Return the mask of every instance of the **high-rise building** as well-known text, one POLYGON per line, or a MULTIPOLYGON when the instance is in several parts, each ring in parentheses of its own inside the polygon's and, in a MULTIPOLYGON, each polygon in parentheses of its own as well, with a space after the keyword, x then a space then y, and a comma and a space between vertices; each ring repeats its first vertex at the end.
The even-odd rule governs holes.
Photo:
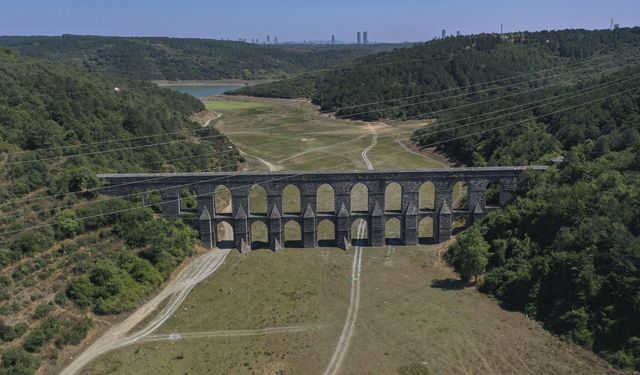
POLYGON ((368 44, 368 33, 369 32, 365 31, 363 33, 363 44, 368 44))
POLYGON ((362 44, 361 32, 358 31, 357 34, 357 43, 358 45, 362 44))
POLYGON ((446 29, 442 29, 442 39, 445 39, 446 37, 446 29))
POLYGON ((503 32, 503 24, 501 24, 500 27, 500 34, 504 33, 503 32))
POLYGON ((617 29, 621 26, 620 25, 616 23, 615 25, 614 23, 614 27, 612 28, 617 29))
POLYGON ((456 33, 456 37, 460 37, 461 35, 460 31, 458 30, 456 33))
POLYGON ((335 35, 332 35, 331 40, 331 44, 334 45, 335 43, 335 35))
POLYGON ((276 34, 274 37, 274 44, 278 44, 278 38, 276 34))
POLYGON ((270 42, 270 35, 267 35, 267 38, 266 41, 268 45, 270 42))
POLYGON ((610 30, 614 29, 613 28, 614 23, 614 19, 612 18, 611 17, 610 24, 610 30))

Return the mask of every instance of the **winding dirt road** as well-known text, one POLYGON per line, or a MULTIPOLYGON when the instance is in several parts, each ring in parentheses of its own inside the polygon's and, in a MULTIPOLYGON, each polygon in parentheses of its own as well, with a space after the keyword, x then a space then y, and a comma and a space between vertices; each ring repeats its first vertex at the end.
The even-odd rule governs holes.
POLYGON ((168 319, 177 309, 193 288, 200 282, 216 271, 223 263, 230 250, 214 249, 198 257, 183 269, 176 278, 172 281, 157 295, 141 307, 126 319, 107 330, 104 334, 82 353, 62 371, 60 375, 73 375, 79 373, 81 369, 94 359, 108 352, 143 340, 168 319), (129 335, 128 332, 141 322, 161 305, 168 297, 169 300, 162 310, 142 329, 129 335))

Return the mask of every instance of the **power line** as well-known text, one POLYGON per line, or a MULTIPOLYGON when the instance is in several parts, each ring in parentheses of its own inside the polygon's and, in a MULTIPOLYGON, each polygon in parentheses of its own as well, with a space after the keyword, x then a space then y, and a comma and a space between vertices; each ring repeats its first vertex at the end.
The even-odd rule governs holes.
MULTIPOLYGON (((470 88, 479 86, 536 74, 547 71, 559 69, 565 69, 569 67, 591 62, 592 61, 581 61, 576 63, 537 71, 485 82, 478 83, 471 85, 453 88, 416 95, 408 96, 373 102, 318 111, 319 114, 323 114, 335 112, 346 109, 409 99, 470 88)), ((199 132, 204 128, 194 129, 141 136, 132 137, 73 145, 58 146, 34 150, 25 150, 8 153, 4 153, 4 155, 14 155, 33 152, 40 152, 77 147, 86 147, 86 146, 128 141, 177 134, 199 132)), ((539 78, 531 81, 514 83, 506 86, 497 87, 486 90, 435 99, 432 101, 413 103, 400 106, 390 107, 345 115, 335 116, 335 118, 345 118, 379 111, 432 102, 489 91, 496 90, 521 84, 529 83, 562 75, 572 73, 568 71, 550 76, 539 78)), ((577 71, 592 69, 611 62, 606 62, 579 69, 577 71)), ((633 58, 637 56, 632 56, 622 59, 622 62, 633 58)), ((597 60, 609 57, 605 55, 595 59, 597 60)), ((307 119, 302 122, 312 121, 315 119, 307 119)))
MULTIPOLYGON (((616 93, 559 110, 541 115, 530 117, 526 119, 464 135, 420 146, 419 149, 421 149, 464 138, 511 126, 520 124, 540 118, 564 112, 603 100, 637 90, 637 87, 625 90, 616 93)), ((170 199, 159 203, 155 203, 104 213, 77 218, 73 220, 83 220, 126 212, 172 202, 179 202, 180 198, 175 199, 170 199)), ((54 221, 54 222, 33 226, 17 230, 1 232, 0 236, 4 236, 30 230, 39 229, 60 224, 60 222, 54 221)), ((304 173, 297 173, 260 182, 265 183, 288 179, 302 175, 304 173)), ((233 188, 229 188, 229 190, 251 187, 256 184, 249 184, 233 188)), ((404 150, 386 155, 390 155, 407 152, 404 150)), ((201 184, 207 180, 185 185, 201 184)), ((323 157, 332 157, 333 155, 323 157)), ((176 188, 176 185, 170 188, 176 188)), ((227 176, 219 176, 219 178, 227 176)))
MULTIPOLYGON (((67 155, 56 156, 31 160, 24 160, 4 163, 4 165, 14 165, 42 161, 57 160, 55 159, 69 158, 115 152, 171 144, 192 141, 188 139, 175 140, 164 142, 125 147, 116 149, 96 151, 67 155)), ((405 104, 367 111, 346 115, 336 116, 333 118, 345 118, 375 112, 435 102, 479 93, 489 91, 498 90, 513 86, 537 81, 551 77, 543 77, 532 81, 516 83, 500 87, 493 88, 473 93, 467 93, 415 103, 405 104)), ((507 97, 509 97, 544 88, 545 87, 539 87, 501 97, 492 98, 480 103, 496 100, 507 97)), ((277 126, 262 128, 267 129, 281 128, 290 125, 295 125, 306 122, 316 120, 310 119, 291 123, 287 123, 277 126)), ((464 107, 474 105, 474 103, 470 103, 460 106, 454 107, 432 112, 431 114, 438 113, 447 110, 459 109, 464 107)), ((197 138, 200 139, 226 138, 224 134, 215 135, 197 138)), ((188 132, 202 131, 208 128, 201 128, 199 129, 189 130, 188 132)), ((567 72, 554 75, 556 76, 567 74, 571 72, 567 72)), ((609 69, 609 70, 620 69, 619 67, 609 69)), ((594 73, 595 74, 602 74, 602 72, 594 73)), ((582 69, 591 69, 592 67, 582 69)), ((182 132, 174 132, 174 134, 182 132)), ((37 152, 41 150, 33 150, 37 152)))
MULTIPOLYGON (((595 87, 604 86, 604 87, 633 79, 637 74, 629 78, 627 78, 612 82, 599 84, 592 87, 586 88, 573 92, 563 94, 559 97, 571 95, 568 99, 579 96, 584 94, 576 94, 576 92, 587 91, 593 91, 595 87)), ((483 114, 476 116, 471 116, 461 120, 466 120, 471 118, 499 112, 532 104, 538 102, 542 102, 551 98, 543 98, 543 99, 510 107, 483 114)), ((425 134, 427 135, 464 127, 479 123, 497 119, 508 115, 512 115, 513 113, 498 116, 452 128, 447 128, 441 131, 425 134)), ((75 191, 63 194, 41 197, 31 199, 2 203, 0 206, 15 203, 19 203, 28 201, 59 197, 75 193, 75 191)), ((453 123, 460 121, 460 120, 452 120, 445 122, 436 124, 429 126, 431 127, 453 123)), ((355 139, 344 142, 339 142, 329 146, 355 142, 360 139, 355 139)), ((218 169, 238 165, 238 163, 226 165, 215 168, 218 169)), ((276 141, 263 144, 265 145, 281 143, 287 141, 276 141)), ((538 105, 538 107, 562 101, 564 100, 555 100, 554 102, 538 105)), ((101 190, 104 188, 98 188, 94 189, 90 189, 84 192, 97 191, 101 190)), ((147 181, 159 180, 167 177, 158 177, 147 181)), ((199 156, 201 155, 192 155, 192 156, 177 158, 182 159, 199 156)), ((120 185, 110 186, 115 187, 127 185, 131 183, 126 183, 120 185)), ((208 152, 204 154, 214 154, 217 152, 208 152)), ((528 91, 537 90, 541 88, 536 88, 528 91)), ((454 107, 450 110, 457 109, 457 107, 454 107)), ((478 102, 475 104, 480 104, 484 102, 478 102)), ((537 107, 533 107, 526 110, 532 109, 537 107)), ((523 112, 524 110, 515 113, 523 112)), ((170 159, 165 161, 172 161, 170 159)))

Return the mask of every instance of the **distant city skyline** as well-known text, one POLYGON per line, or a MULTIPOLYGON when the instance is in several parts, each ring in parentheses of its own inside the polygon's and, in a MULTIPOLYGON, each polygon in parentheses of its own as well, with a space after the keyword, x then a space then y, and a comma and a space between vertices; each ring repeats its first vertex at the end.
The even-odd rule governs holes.
POLYGON ((602 29, 609 28, 612 19, 622 27, 637 26, 640 4, 639 0, 614 0, 605 2, 598 0, 533 1, 479 0, 402 0, 391 3, 385 0, 355 0, 347 2, 332 0, 317 2, 294 0, 236 0, 232 1, 204 0, 146 0, 113 0, 106 2, 71 0, 22 0, 11 2, 7 1, 0 3, 0 35, 46 35, 79 34, 126 36, 158 36, 227 39, 265 42, 265 35, 278 36, 279 43, 295 41, 331 41, 334 34, 336 42, 356 42, 356 32, 368 30, 368 42, 395 42, 428 40, 441 36, 442 29, 458 31, 463 35, 485 32, 499 32, 503 23, 505 32, 571 28, 602 29))

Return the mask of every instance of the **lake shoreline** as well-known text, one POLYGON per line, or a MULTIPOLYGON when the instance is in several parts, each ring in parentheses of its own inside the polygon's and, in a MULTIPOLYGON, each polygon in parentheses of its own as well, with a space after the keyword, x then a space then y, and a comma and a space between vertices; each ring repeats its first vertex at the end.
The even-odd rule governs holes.
POLYGON ((221 80, 174 80, 176 81, 168 80, 151 80, 151 82, 161 87, 186 86, 236 86, 241 87, 246 86, 250 86, 275 81, 270 79, 254 80, 228 79, 221 80))

